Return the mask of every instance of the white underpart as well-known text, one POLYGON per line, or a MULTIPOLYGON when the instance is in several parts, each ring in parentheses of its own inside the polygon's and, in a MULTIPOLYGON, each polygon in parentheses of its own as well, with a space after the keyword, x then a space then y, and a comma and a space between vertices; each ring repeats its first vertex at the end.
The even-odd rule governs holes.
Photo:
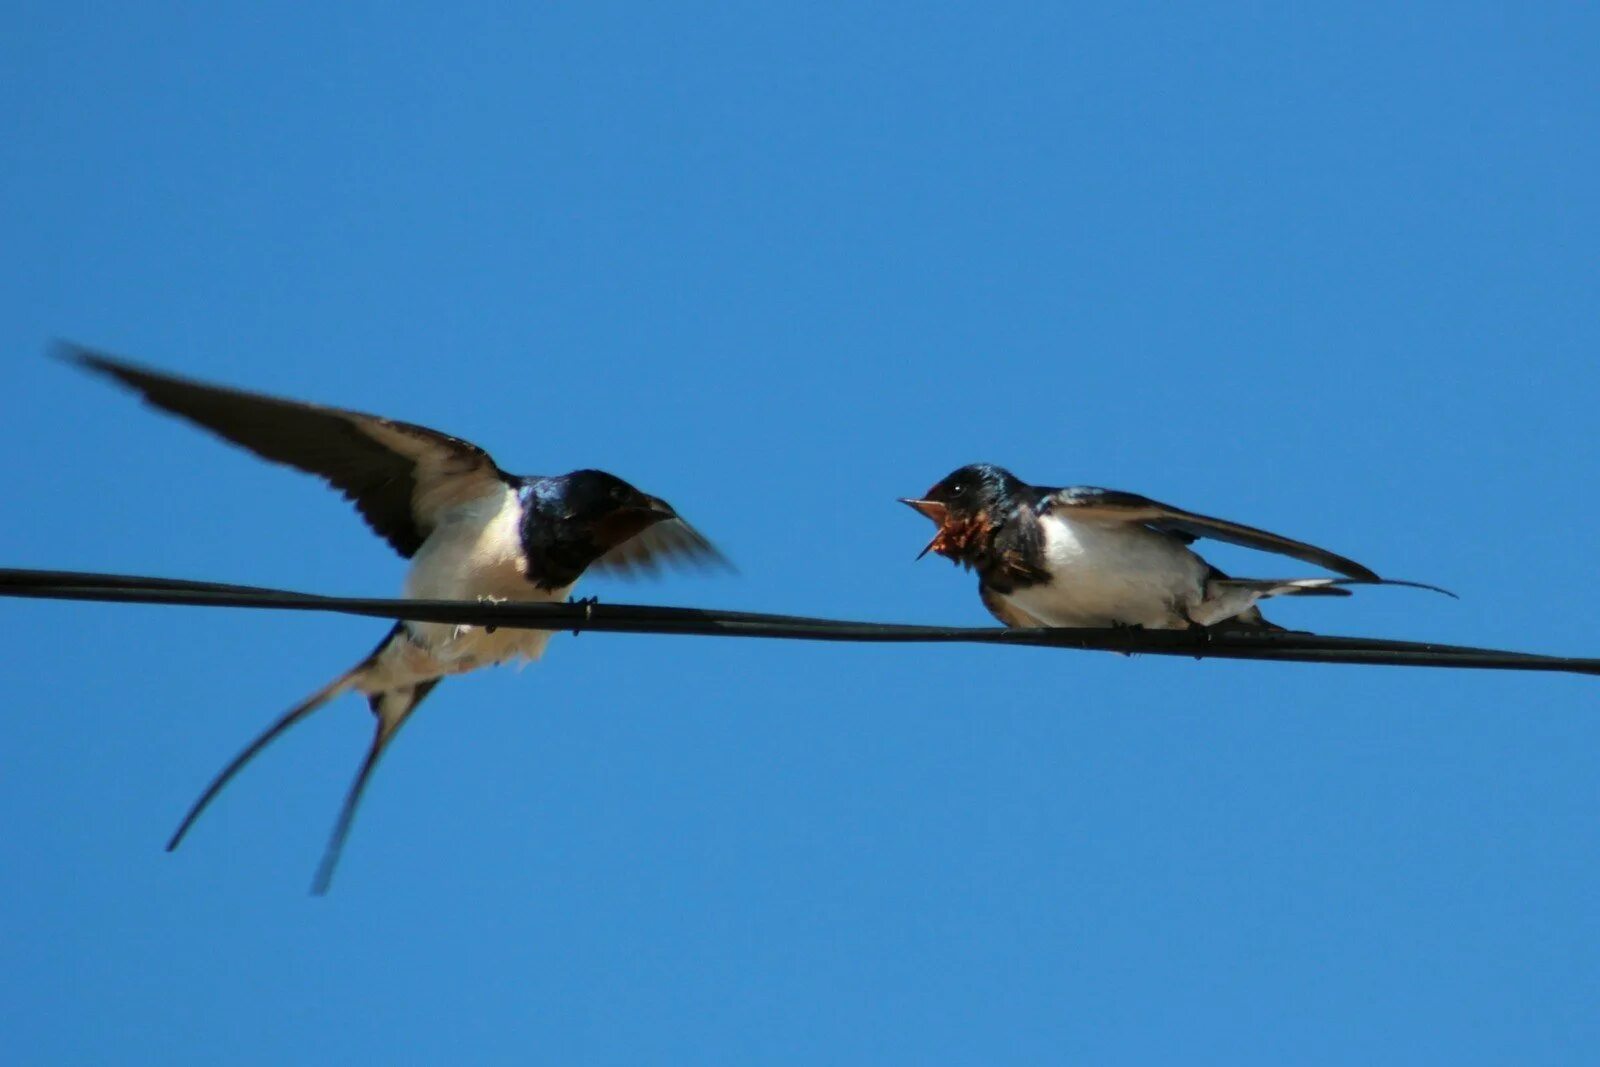
POLYGON ((1051 513, 1041 517, 1046 567, 1055 576, 1051 582, 1017 589, 1004 598, 1047 626, 1100 627, 1115 625, 1139 625, 1148 628, 1187 628, 1188 618, 1205 626, 1244 611, 1254 599, 1235 605, 1239 598, 1229 593, 1227 605, 1206 603, 1208 564, 1176 539, 1135 524, 1072 519, 1051 513))
MULTIPOLYGON (((520 509, 515 492, 500 484, 490 493, 449 509, 416 554, 404 585, 404 596, 417 599, 559 602, 567 598, 573 585, 545 591, 527 580, 523 566, 519 524, 520 509)), ((483 628, 439 623, 407 622, 408 638, 392 640, 356 684, 364 693, 380 692, 513 659, 530 660, 540 657, 552 632, 501 627, 488 634, 483 628)))

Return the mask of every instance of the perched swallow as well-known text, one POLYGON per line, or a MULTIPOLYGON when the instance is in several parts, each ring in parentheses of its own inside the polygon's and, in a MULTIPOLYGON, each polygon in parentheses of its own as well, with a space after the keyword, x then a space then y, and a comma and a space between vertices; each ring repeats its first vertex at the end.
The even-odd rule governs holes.
MULTIPOLYGON (((368 414, 243 392, 154 372, 80 347, 62 344, 58 354, 133 389, 146 401, 272 461, 318 475, 352 501, 370 527, 411 563, 403 595, 417 599, 563 601, 587 568, 626 574, 652 571, 663 561, 726 565, 720 553, 665 502, 601 470, 580 470, 557 476, 516 476, 501 470, 485 450, 469 442, 420 426, 368 414)), ((350 689, 365 695, 377 720, 374 738, 340 811, 314 882, 313 893, 325 893, 364 790, 384 750, 420 703, 444 677, 509 660, 538 659, 552 634, 546 631, 400 621, 367 657, 282 715, 220 772, 193 805, 166 846, 174 850, 204 809, 245 765, 283 732, 350 689)))
POLYGON ((1090 487, 1051 488, 1028 485, 1003 468, 986 463, 959 468, 920 497, 902 501, 933 521, 939 530, 917 558, 931 550, 978 572, 981 601, 996 618, 1012 627, 1139 627, 1155 629, 1209 628, 1279 630, 1262 617, 1256 602, 1277 595, 1347 596, 1351 584, 1402 585, 1455 595, 1437 587, 1382 578, 1365 566, 1323 549, 1255 528, 1194 513, 1130 493, 1090 487), (1232 579, 1188 547, 1201 537, 1289 556, 1340 573, 1344 578, 1232 579))

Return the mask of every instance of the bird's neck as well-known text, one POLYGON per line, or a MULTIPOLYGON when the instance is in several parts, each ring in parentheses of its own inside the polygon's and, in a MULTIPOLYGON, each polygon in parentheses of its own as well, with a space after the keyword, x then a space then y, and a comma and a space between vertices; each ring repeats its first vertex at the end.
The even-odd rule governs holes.
POLYGON ((528 580, 542 589, 557 589, 570 585, 580 577, 584 570, 609 548, 599 543, 592 524, 572 518, 558 499, 538 492, 533 486, 525 485, 520 490, 523 503, 519 535, 526 562, 528 580))
POLYGON ((1043 538, 1034 509, 1026 504, 1019 504, 997 518, 992 510, 983 510, 961 520, 947 523, 933 549, 977 571, 984 585, 1003 593, 1049 581, 1051 577, 1045 567, 1043 538))

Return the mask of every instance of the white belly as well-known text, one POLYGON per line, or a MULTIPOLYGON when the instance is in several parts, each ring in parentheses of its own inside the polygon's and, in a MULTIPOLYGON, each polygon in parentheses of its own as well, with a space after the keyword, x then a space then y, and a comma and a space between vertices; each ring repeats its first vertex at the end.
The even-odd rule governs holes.
MULTIPOLYGON (((516 496, 508 487, 500 494, 460 506, 443 519, 416 554, 404 585, 404 596, 416 599, 481 600, 557 602, 566 600, 573 586, 544 590, 528 581, 523 567, 516 496)), ((396 687, 514 659, 538 659, 552 635, 549 631, 500 628, 489 634, 482 628, 441 623, 407 622, 409 639, 392 641, 360 688, 369 691, 396 687)))
POLYGON ((1182 544, 1165 535, 1134 525, 1075 520, 1052 514, 1041 518, 1047 568, 1055 575, 1051 582, 1015 590, 1005 598, 1046 625, 1088 627, 1139 625, 1149 628, 1185 628, 1184 611, 1203 600, 1208 565, 1182 544))

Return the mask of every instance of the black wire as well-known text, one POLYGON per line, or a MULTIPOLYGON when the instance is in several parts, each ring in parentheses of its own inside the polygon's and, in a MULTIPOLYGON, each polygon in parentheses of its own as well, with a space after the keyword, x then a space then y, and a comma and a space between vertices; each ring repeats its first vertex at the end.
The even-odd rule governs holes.
POLYGON ((453 624, 555 630, 881 643, 981 643, 1226 659, 1537 671, 1600 675, 1600 659, 1551 656, 1429 643, 1284 632, 1233 632, 1118 629, 1009 629, 890 624, 707 609, 579 602, 563 604, 465 602, 332 597, 249 586, 111 574, 0 568, 0 597, 309 611, 453 624))

